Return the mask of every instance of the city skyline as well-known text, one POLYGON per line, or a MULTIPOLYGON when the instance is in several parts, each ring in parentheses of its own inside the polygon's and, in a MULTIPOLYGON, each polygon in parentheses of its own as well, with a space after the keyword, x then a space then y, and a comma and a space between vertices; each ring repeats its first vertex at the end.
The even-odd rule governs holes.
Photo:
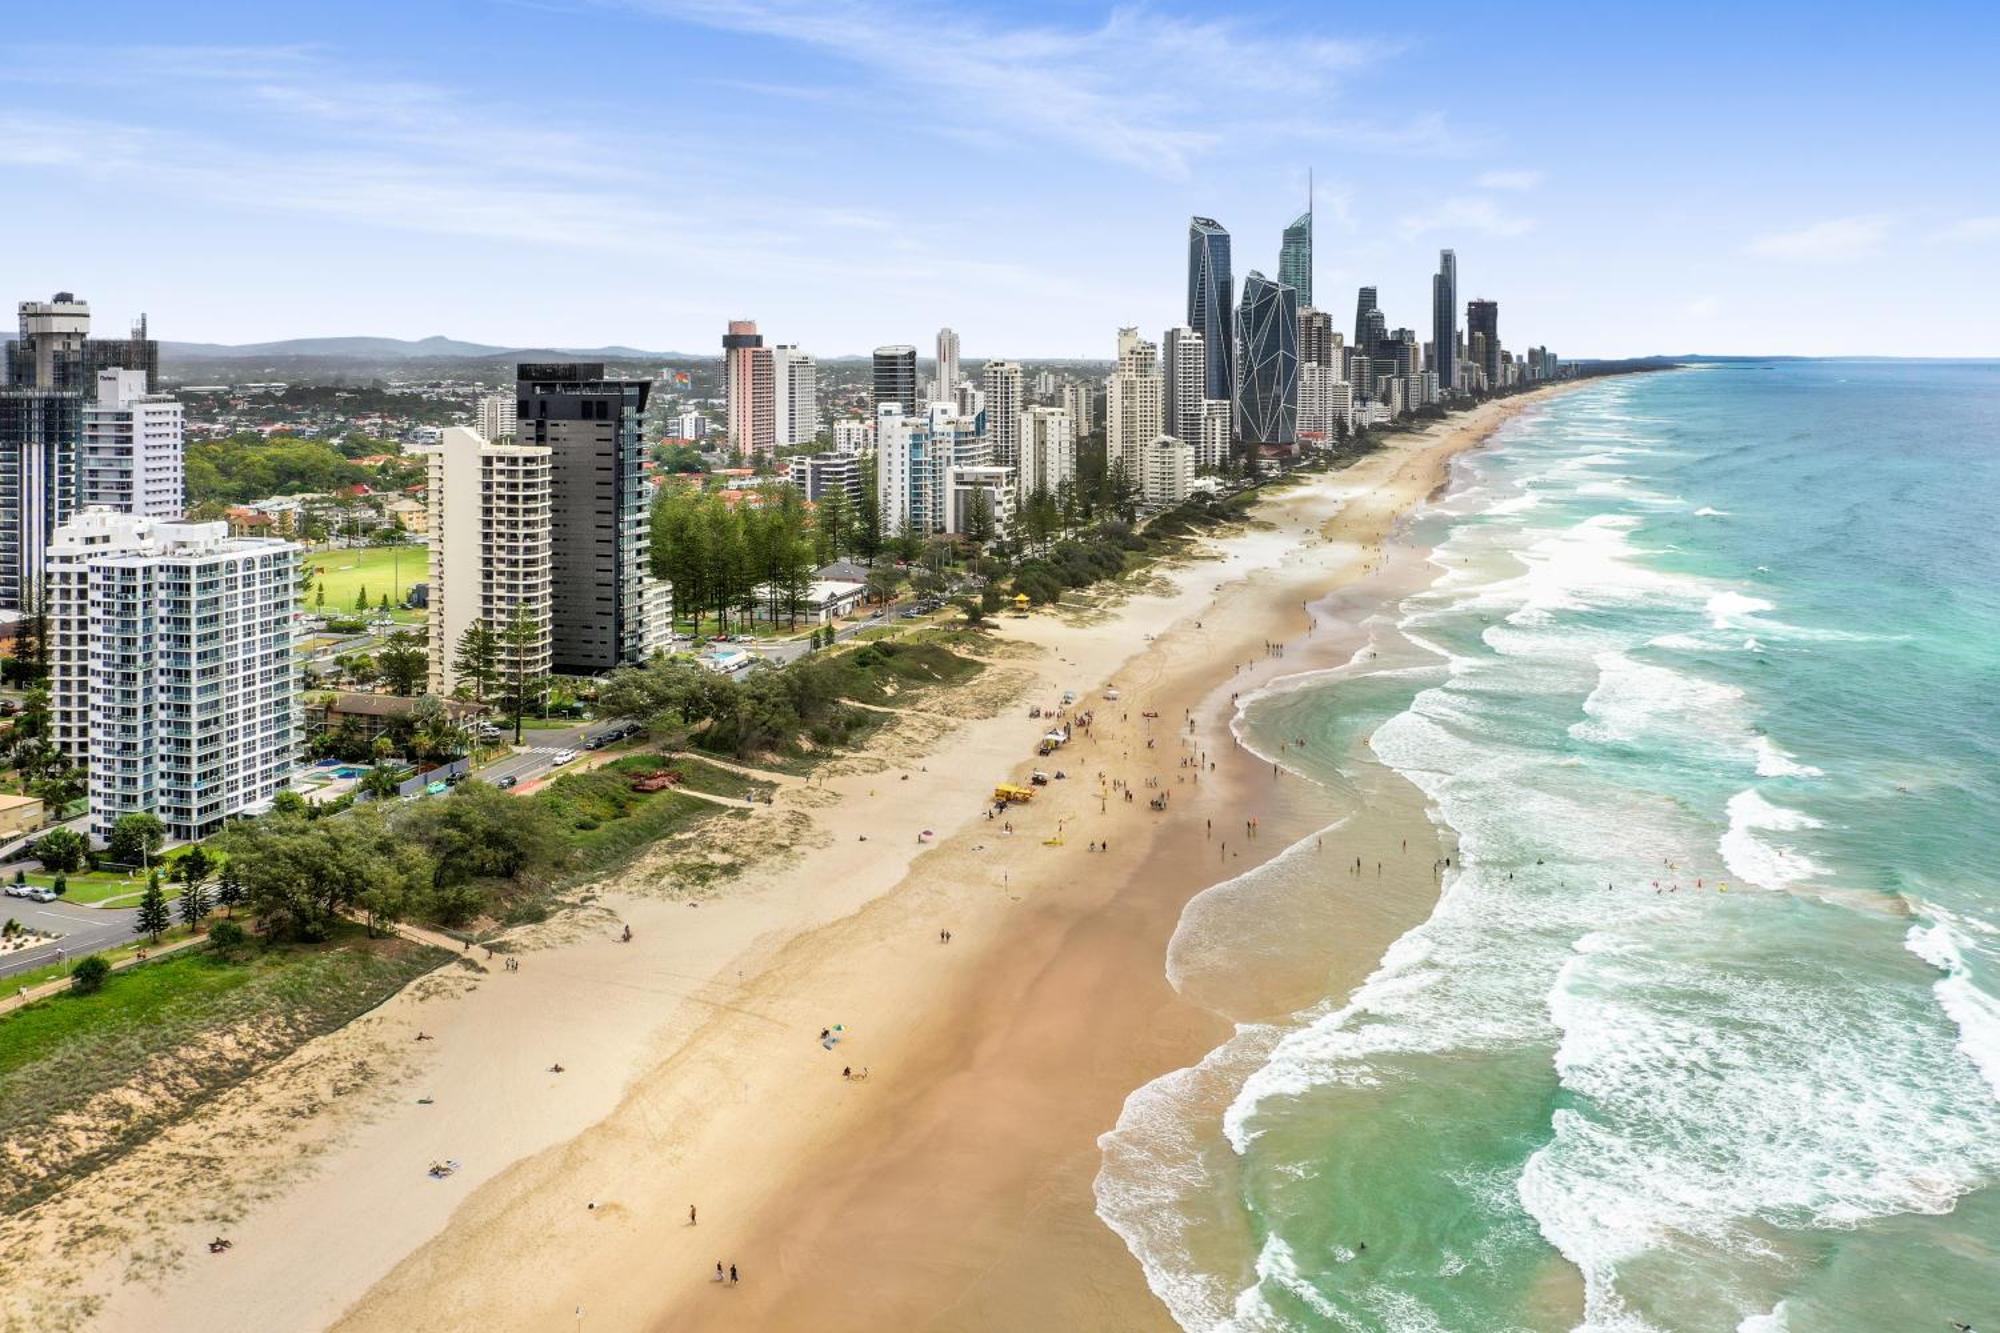
POLYGON ((1181 294, 1160 280, 1185 242, 1175 218, 1214 216, 1236 237, 1236 269, 1278 273, 1280 237, 1312 180, 1318 302, 1334 309, 1369 282, 1396 319, 1425 327, 1437 248, 1458 250, 1466 289, 1509 292, 1522 322, 1578 356, 1707 353, 1977 355, 2000 350, 1959 275, 1987 271, 2000 244, 2000 184, 1972 171, 1991 123, 1946 110, 1996 23, 1971 5, 1932 6, 1955 40, 1928 41, 1937 22, 1884 29, 1863 12, 1781 5, 1734 19, 1727 51, 1701 32, 1637 35, 1621 18, 1574 14, 1543 24, 1453 23, 1329 27, 1306 7, 1244 6, 1219 19, 1184 9, 933 10, 904 4, 610 0, 553 11, 591 29, 603 76, 556 99, 509 75, 511 54, 545 39, 550 10, 502 3, 452 17, 369 3, 317 16, 222 2, 193 15, 111 0, 79 17, 32 11, 9 19, 0 89, 0 159, 25 202, 13 215, 18 291, 94 293, 109 328, 149 311, 170 340, 236 343, 304 336, 450 336, 520 347, 620 344, 693 354, 744 313, 826 358, 958 328, 969 358, 1093 356, 1108 328, 1176 326, 1181 294), (1284 96, 1244 100, 1237 78, 1150 93, 1143 72, 1197 47, 1226 72, 1269 74, 1284 96), (510 276, 531 261, 548 291, 581 286, 606 263, 639 255, 657 262, 588 307, 522 299, 510 276), (898 178, 948 188, 925 210, 899 208, 881 186, 898 178), (884 103, 908 116, 909 135, 872 136, 865 126, 884 103), (1878 112, 1889 104, 1931 127, 1921 140, 1895 134, 1878 112))

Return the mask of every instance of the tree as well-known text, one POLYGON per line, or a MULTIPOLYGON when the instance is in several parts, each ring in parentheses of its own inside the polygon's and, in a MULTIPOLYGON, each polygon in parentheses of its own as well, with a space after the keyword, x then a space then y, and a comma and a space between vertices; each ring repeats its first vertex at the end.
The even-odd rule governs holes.
POLYGON ((191 929, 196 929, 209 910, 209 902, 206 888, 199 882, 190 882, 184 885, 180 900, 180 915, 183 923, 191 929))
POLYGON ((177 874, 184 886, 184 894, 200 891, 215 870, 214 860, 204 848, 198 845, 189 848, 180 858, 176 867, 177 874))
POLYGON ((301 794, 289 789, 282 789, 273 796, 271 802, 273 812, 282 815, 306 815, 310 809, 309 804, 301 794))
POLYGON ((315 590, 315 605, 317 609, 323 609, 325 604, 325 590, 322 585, 315 590))
POLYGON ((408 771, 400 766, 386 763, 378 763, 370 768, 357 785, 360 791, 378 800, 389 800, 395 797, 402 782, 409 777, 408 771))
POLYGON ((119 817, 113 825, 108 841, 108 854, 112 861, 128 865, 147 865, 165 840, 166 828, 156 816, 143 812, 133 812, 119 817))
POLYGON ((848 547, 855 516, 853 502, 844 487, 835 486, 824 493, 818 503, 815 526, 822 565, 840 557, 848 547))
POLYGON ((147 888, 138 909, 134 924, 135 933, 149 935, 156 945, 160 938, 172 925, 172 919, 161 887, 158 870, 149 873, 147 888))
POLYGON ((976 628, 983 624, 985 617, 985 612, 979 600, 969 597, 960 602, 967 625, 976 628))
POLYGON ((364 611, 368 609, 368 600, 365 583, 357 591, 354 609, 358 611, 364 611))
POLYGON ((33 845, 33 854, 47 870, 58 873, 74 871, 84 863, 88 845, 84 837, 70 829, 58 827, 41 836, 33 845))
POLYGON ((33 785, 34 794, 41 798, 50 817, 61 819, 72 805, 87 794, 87 776, 84 768, 65 764, 44 773, 33 785))
POLYGON ((422 850, 397 833, 384 806, 368 804, 335 819, 312 821, 273 817, 235 823, 218 836, 231 867, 240 867, 248 903, 266 932, 280 937, 316 940, 325 938, 341 915, 360 904, 380 920, 429 878, 422 850))
POLYGON ((530 692, 536 681, 535 674, 529 670, 531 656, 539 645, 543 630, 526 607, 520 607, 501 631, 500 640, 508 682, 508 704, 515 717, 515 744, 522 744, 525 711, 530 692))
POLYGON ((966 516, 966 536, 974 547, 983 549, 994 540, 997 529, 991 494, 985 487, 976 489, 970 501, 966 516))
POLYGON ((892 564, 877 563, 870 566, 865 585, 866 596, 879 605, 886 605, 893 597, 901 581, 901 576, 892 564))
POLYGON ((423 683, 428 671, 428 659, 419 636, 407 630, 400 630, 390 636, 386 645, 377 655, 377 668, 386 684, 398 695, 409 696, 423 683))
POLYGON ((500 667, 500 645, 498 635, 484 620, 475 620, 466 627, 457 644, 452 667, 462 684, 470 687, 474 701, 483 705, 498 683, 500 667))
POLYGON ((68 887, 67 876, 65 872, 59 870, 54 873, 51 886, 53 892, 59 897, 66 895, 68 887))
POLYGON ((216 898, 218 905, 232 916, 234 907, 245 900, 245 892, 240 868, 230 861, 225 861, 219 873, 216 898))
POLYGON ((854 515, 852 549, 862 560, 871 562, 883 551, 884 541, 881 500, 877 475, 872 468, 864 474, 862 499, 854 515))
POLYGON ((94 994, 102 988, 112 969, 108 961, 100 955, 91 954, 77 962, 71 972, 70 984, 73 993, 80 995, 94 994))

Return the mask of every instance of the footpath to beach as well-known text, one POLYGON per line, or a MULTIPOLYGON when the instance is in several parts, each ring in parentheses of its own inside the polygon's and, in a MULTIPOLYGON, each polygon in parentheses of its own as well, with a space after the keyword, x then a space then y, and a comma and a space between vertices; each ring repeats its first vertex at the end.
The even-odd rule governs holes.
MULTIPOLYGON (((1182 906, 1205 886, 1251 868, 1326 821, 1325 797, 1233 744, 1231 695, 1353 649, 1352 619, 1400 519, 1445 483, 1450 460, 1539 397, 1525 394, 1389 440, 1354 466, 1280 491, 1202 558, 1159 570, 1148 589, 1091 616, 1002 620, 993 647, 1018 689, 950 719, 912 719, 903 739, 812 784, 780 784, 770 814, 798 822, 800 852, 767 859, 698 907, 634 882, 519 939, 517 971, 465 961, 291 1056, 143 1151, 127 1170, 168 1169, 181 1136, 235 1136, 246 1144, 237 1177, 186 1181, 183 1207, 126 1223, 125 1249, 46 1273, 53 1310, 88 1294, 92 1329, 189 1330, 1111 1328, 1172 1328, 1129 1255, 1092 1211, 1098 1146, 1132 1088, 1200 1057, 1228 1028, 1167 986, 1162 958, 1182 906), (274 1132, 267 1117, 324 1070, 370 1066, 365 1091, 274 1132), (1057 755, 1038 761, 1029 705, 1053 706, 1068 690, 1095 723, 1057 755), (1068 772, 1003 821, 985 817, 993 786, 1040 767, 1068 772), (197 1251, 220 1227, 236 1242, 224 1256, 197 1251), (740 1285, 712 1282, 716 1263, 738 1265, 740 1285), (462 1169, 439 1181, 425 1167, 446 1158, 462 1169)), ((1356 913, 1346 966, 1364 970, 1429 892, 1429 856, 1422 873, 1356 913)), ((65 1207, 117 1209, 116 1180, 84 1183, 65 1207)), ((757 837, 754 820, 716 836, 757 837)))

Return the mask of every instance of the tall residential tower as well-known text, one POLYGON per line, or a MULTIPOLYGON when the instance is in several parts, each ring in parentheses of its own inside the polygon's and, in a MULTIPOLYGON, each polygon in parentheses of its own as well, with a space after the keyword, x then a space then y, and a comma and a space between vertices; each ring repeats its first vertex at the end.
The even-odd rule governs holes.
POLYGON ((1197 216, 1190 221, 1188 273, 1187 325, 1203 338, 1206 360, 1205 398, 1229 400, 1234 398, 1235 370, 1234 366, 1233 291, 1230 235, 1217 221, 1197 216))

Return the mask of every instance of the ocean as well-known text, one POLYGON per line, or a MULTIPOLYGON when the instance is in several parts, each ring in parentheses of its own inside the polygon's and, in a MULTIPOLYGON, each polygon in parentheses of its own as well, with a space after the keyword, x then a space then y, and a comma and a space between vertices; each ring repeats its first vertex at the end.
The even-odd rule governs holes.
MULTIPOLYGON (((1229 1013, 1237 1036, 1200 1063, 1134 1092, 1104 1147, 1097 1202, 1185 1329, 1798 1333, 2000 1327, 2000 424, 2000 364, 1813 361, 1702 367, 1607 380, 1536 405, 1455 466, 1453 484, 1409 528, 1431 564, 1427 584, 1376 615, 1356 659, 1245 699, 1235 727, 1245 744, 1342 793, 1384 766, 1415 785, 1452 859, 1430 917, 1395 943, 1368 979, 1293 1014, 1229 1013)), ((1212 893, 1263 892, 1266 950, 1289 903, 1333 891, 1331 856, 1293 854, 1212 893)), ((1169 978, 1187 990, 1189 968, 1255 967, 1196 899, 1177 934, 1169 978)))

